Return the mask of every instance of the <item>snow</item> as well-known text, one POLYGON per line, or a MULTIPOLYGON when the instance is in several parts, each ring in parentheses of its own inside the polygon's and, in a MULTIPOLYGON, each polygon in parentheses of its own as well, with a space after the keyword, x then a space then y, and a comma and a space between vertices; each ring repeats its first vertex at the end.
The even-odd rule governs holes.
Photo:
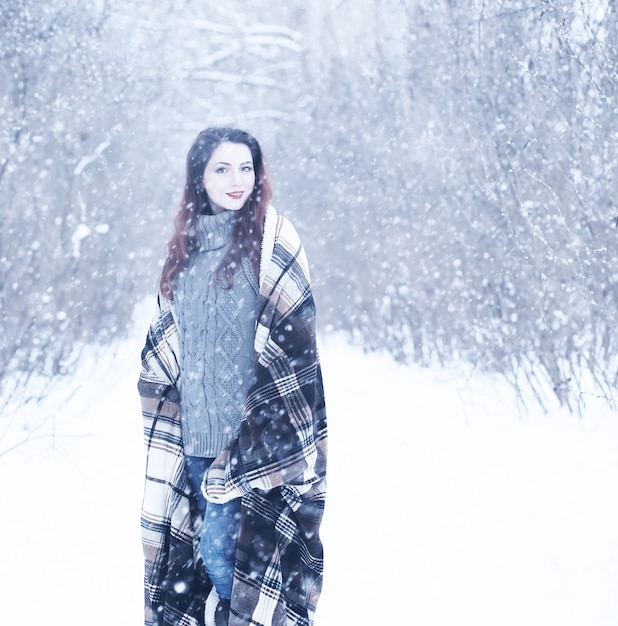
POLYGON ((75 229, 71 237, 71 240, 74 258, 79 258, 80 256, 81 241, 90 235, 92 231, 86 224, 80 222, 75 229))
MULTIPOLYGON (((399 365, 383 354, 366 354, 334 334, 320 337, 329 419, 329 493, 323 529, 327 574, 315 626, 380 624, 505 626, 590 625, 601 626, 618 624, 618 454, 618 415, 600 399, 592 397, 583 417, 572 416, 555 405, 547 414, 533 408, 523 413, 507 384, 464 371, 399 365)), ((139 355, 148 315, 139 314, 132 337, 105 350, 87 349, 74 377, 53 382, 40 402, 10 409, 11 427, 0 438, 0 471, 4 479, 1 494, 0 574, 3 585, 3 623, 16 624, 61 623, 65 626, 127 626, 142 623, 141 554, 139 520, 142 480, 141 420, 136 389, 139 355), (32 433, 31 441, 3 454, 12 442, 32 433)))

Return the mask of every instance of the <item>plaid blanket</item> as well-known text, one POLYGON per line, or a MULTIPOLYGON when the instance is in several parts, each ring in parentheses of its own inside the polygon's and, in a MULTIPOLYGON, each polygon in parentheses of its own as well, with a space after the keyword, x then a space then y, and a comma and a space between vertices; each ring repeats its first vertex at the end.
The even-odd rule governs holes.
MULTIPOLYGON (((260 273, 260 291, 255 340, 257 356, 255 382, 248 394, 238 437, 214 460, 202 488, 207 498, 215 503, 241 497, 242 505, 229 626, 312 626, 322 583, 323 556, 319 530, 324 508, 327 428, 321 372, 315 337, 315 310, 304 249, 293 226, 270 206, 266 219, 260 273)), ((145 562, 145 624, 155 626, 172 625, 191 626, 204 624, 204 601, 212 586, 203 574, 199 554, 200 513, 192 509, 182 450, 177 386, 180 374, 178 333, 172 303, 159 295, 156 315, 151 325, 142 355, 142 369, 138 386, 141 398, 147 456, 145 489, 142 514, 142 531, 145 562)))

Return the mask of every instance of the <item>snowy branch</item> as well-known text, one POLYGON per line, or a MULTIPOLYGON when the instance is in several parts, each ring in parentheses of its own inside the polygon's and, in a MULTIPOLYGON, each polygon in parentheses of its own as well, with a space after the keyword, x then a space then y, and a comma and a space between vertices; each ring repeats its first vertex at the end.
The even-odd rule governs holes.
POLYGON ((99 144, 95 149, 92 155, 85 156, 81 158, 81 159, 75 167, 73 173, 76 177, 77 176, 81 175, 85 168, 92 163, 99 159, 105 150, 110 147, 111 141, 108 139, 99 144))

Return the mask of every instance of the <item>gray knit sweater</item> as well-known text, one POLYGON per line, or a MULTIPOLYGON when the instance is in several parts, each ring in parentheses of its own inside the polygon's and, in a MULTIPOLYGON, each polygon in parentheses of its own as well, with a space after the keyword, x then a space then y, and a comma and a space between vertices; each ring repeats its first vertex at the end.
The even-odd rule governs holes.
POLYGON ((230 244, 233 228, 240 215, 234 211, 225 211, 218 215, 199 215, 197 230, 200 248, 192 254, 188 267, 177 278, 174 298, 180 338, 180 397, 183 444, 185 454, 195 456, 216 457, 238 431, 244 403, 251 381, 255 361, 254 342, 258 284, 249 261, 245 259, 234 275, 234 285, 228 290, 219 282, 215 282, 215 274, 230 244))

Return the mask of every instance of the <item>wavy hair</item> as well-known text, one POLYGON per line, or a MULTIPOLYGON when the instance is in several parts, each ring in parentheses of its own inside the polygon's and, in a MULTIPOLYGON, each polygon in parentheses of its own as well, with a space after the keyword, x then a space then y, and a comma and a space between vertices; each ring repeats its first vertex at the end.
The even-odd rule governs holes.
POLYGON ((173 301, 174 279, 188 265, 191 253, 198 247, 196 224, 199 214, 213 214, 203 182, 204 171, 216 147, 224 142, 239 143, 247 146, 251 152, 255 177, 255 185, 252 193, 240 211, 241 215, 233 231, 231 244, 216 273, 216 280, 223 283, 226 288, 232 288, 235 270, 240 266, 242 255, 246 254, 259 277, 259 270, 264 220, 267 207, 272 197, 272 190, 266 175, 262 151, 256 139, 244 131, 232 128, 211 128, 201 131, 189 150, 186 161, 186 181, 179 210, 174 220, 174 232, 167 246, 167 255, 162 271, 159 284, 161 294, 173 301))

